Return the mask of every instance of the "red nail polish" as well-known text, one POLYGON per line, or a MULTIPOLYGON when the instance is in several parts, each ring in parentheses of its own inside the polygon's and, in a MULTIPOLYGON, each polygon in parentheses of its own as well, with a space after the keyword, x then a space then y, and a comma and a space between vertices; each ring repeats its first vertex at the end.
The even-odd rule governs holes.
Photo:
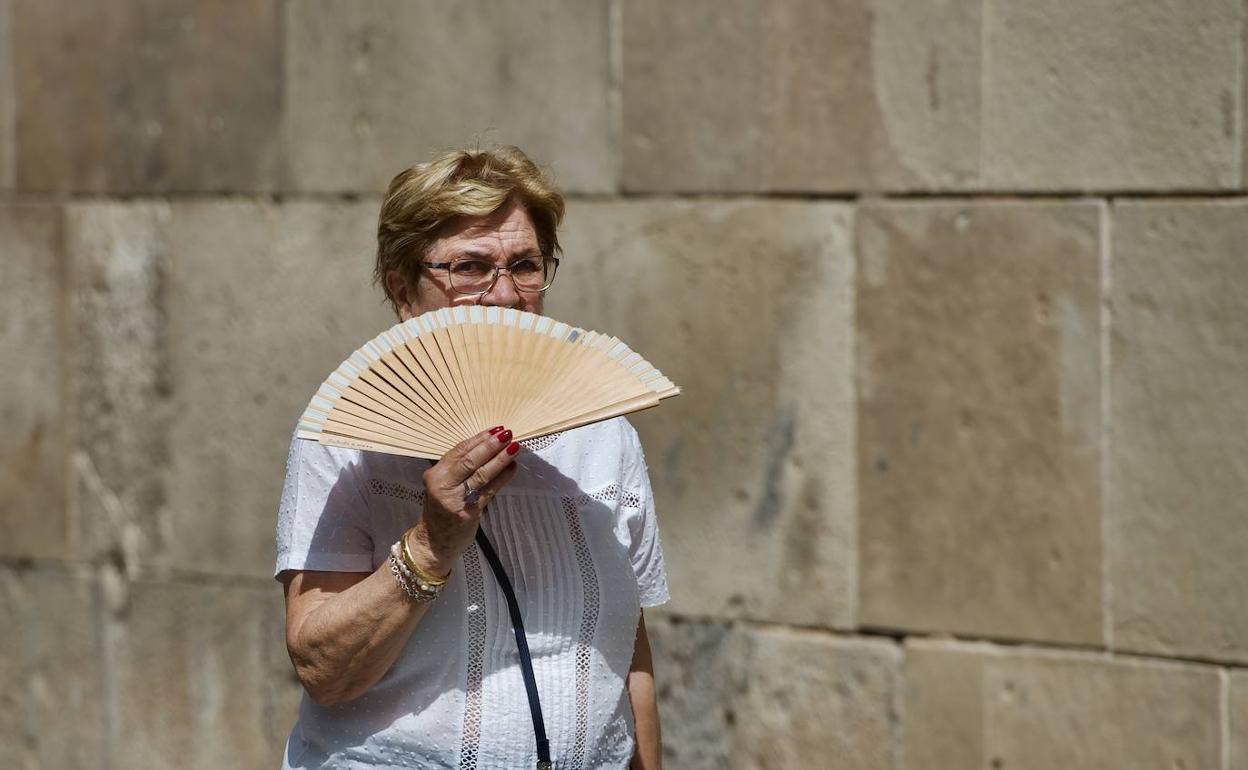
POLYGON ((506 448, 506 452, 510 455, 514 455, 518 452, 520 448, 520 443, 513 442, 506 448))
POLYGON ((496 436, 499 442, 505 444, 511 441, 513 433, 509 430, 505 430, 496 436))
POLYGON ((505 426, 499 425, 501 426, 496 426, 489 429, 489 434, 494 435, 503 430, 505 426))

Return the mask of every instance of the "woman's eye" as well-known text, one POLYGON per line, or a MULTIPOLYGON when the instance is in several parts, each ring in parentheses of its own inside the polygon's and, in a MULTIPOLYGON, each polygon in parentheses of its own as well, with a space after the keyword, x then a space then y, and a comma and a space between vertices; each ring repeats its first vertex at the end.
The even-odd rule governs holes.
POLYGON ((515 262, 510 265, 510 272, 522 275, 529 274, 533 274, 541 270, 541 261, 534 259, 528 259, 515 262))
POLYGON ((463 260, 453 263, 451 270, 460 275, 475 276, 484 275, 490 271, 491 266, 483 261, 469 260, 463 260))

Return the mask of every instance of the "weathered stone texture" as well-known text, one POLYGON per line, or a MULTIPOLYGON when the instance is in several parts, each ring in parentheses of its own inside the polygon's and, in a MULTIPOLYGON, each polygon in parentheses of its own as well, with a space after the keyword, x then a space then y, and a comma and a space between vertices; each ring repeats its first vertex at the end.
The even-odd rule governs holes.
POLYGON ((1033 651, 1015 651, 937 642, 909 642, 906 648, 906 696, 902 717, 905 729, 907 766, 944 770, 980 767, 1046 770, 1059 767, 1079 770, 1221 768, 1220 675, 1211 668, 1033 651))
POLYGON ((1084 770, 1171 770, 1175 768, 1216 768, 1221 760, 1219 675, 1213 670, 1129 661, 1108 662, 1103 659, 1073 660, 1035 656, 989 664, 985 671, 985 745, 989 765, 1018 770, 1050 770, 1057 767, 1084 770))
POLYGON ((1087 643, 1101 642, 1099 256, 1099 207, 1085 204, 966 204, 871 205, 858 212, 856 275, 859 517, 861 621, 864 625, 1087 643))
POLYGON ((1014 189, 1223 189, 1238 186, 1241 95, 1240 39, 1244 5, 1238 0, 1193 3, 1182 0, 1113 0, 1091 3, 1080 0, 987 0, 983 108, 983 171, 988 187, 1014 189))
POLYGON ((979 5, 971 3, 918 4, 901 0, 839 0, 835 2, 743 0, 679 3, 647 0, 623 3, 623 179, 631 190, 835 190, 966 186, 978 171, 979 65, 979 5))
POLYGON ((290 685, 273 687, 283 676, 272 668, 270 649, 283 643, 270 618, 282 616, 281 600, 276 585, 262 589, 138 582, 132 586, 126 607, 110 627, 110 661, 115 670, 116 690, 108 766, 202 768, 279 766, 284 739, 295 719, 295 691, 290 685))
POLYGON ((287 4, 286 102, 285 139, 289 152, 287 177, 294 190, 382 190, 394 174, 437 150, 469 144, 517 144, 552 170, 555 178, 568 190, 601 192, 614 189, 616 175, 610 114, 610 48, 607 0, 543 0, 521 4, 483 0, 455 3, 395 0, 358 4, 324 0, 297 0, 287 4))
POLYGON ((986 645, 955 645, 911 640, 906 644, 903 669, 904 693, 901 718, 903 727, 905 767, 920 770, 959 770, 984 767, 984 740, 982 718, 984 696, 982 683, 985 655, 991 655, 994 649, 986 645))
POLYGON ((16 170, 16 142, 15 125, 16 117, 15 100, 14 65, 12 49, 12 0, 0 0, 0 190, 9 190, 14 186, 16 170))
POLYGON ((546 307, 552 316, 615 334, 641 352, 683 388, 683 395, 633 419, 643 436, 656 493, 675 611, 844 627, 852 626, 854 588, 852 407, 848 206, 820 203, 653 203, 573 204, 563 239, 566 257, 546 307))
POLYGON ((663 717, 665 763, 681 768, 729 768, 733 770, 832 766, 870 770, 900 770, 898 709, 900 700, 899 649, 889 642, 839 639, 811 633, 776 630, 753 630, 702 622, 670 622, 656 615, 649 627, 659 667, 656 674, 663 717))
POLYGON ((271 188, 281 107, 281 65, 277 0, 250 0, 228 3, 203 3, 192 0, 127 0, 105 3, 84 3, 73 0, 12 0, 14 7, 13 35, 17 93, 18 183, 23 190, 79 190, 99 192, 262 190, 271 188))
POLYGON ((72 411, 63 394, 65 329, 62 291, 65 272, 62 248, 62 212, 54 206, 17 205, 0 207, 0 249, 4 274, 0 284, 0 393, 0 421, 6 427, 0 437, 0 517, 5 533, 0 540, 0 555, 68 559, 66 462, 68 421, 72 420, 72 411))
POLYGON ((1108 534, 1114 644, 1116 648, 1248 662, 1248 619, 1242 599, 1248 592, 1248 528, 1248 468, 1243 459, 1248 452, 1248 318, 1244 311, 1248 288, 1248 206, 1241 202, 1181 203, 1156 202, 1115 206, 1113 231, 1110 413, 1113 430, 1108 468, 1108 534))
POLYGON ((5 766, 25 770, 98 767, 103 749, 104 708, 100 697, 103 682, 95 608, 99 605, 90 581, 48 569, 16 570, 0 568, 0 687, 0 745, 3 749, 5 766))
POLYGON ((1228 699, 1229 759, 1227 770, 1248 770, 1248 672, 1236 671, 1229 674, 1226 684, 1229 688, 1228 699))
POLYGON ((295 423, 319 383, 360 344, 394 323, 394 317, 370 282, 377 201, 346 205, 298 203, 279 206, 230 202, 174 205, 169 241, 173 250, 169 320, 172 408, 167 477, 167 552, 172 564, 218 574, 271 575, 274 551, 273 536, 285 458, 295 423))
POLYGON ((160 476, 170 454, 167 440, 168 404, 167 302, 164 291, 169 269, 168 206, 138 204, 74 204, 66 216, 66 250, 69 255, 75 346, 75 396, 79 425, 74 465, 80 514, 78 535, 84 558, 107 556, 132 571, 143 561, 153 561, 166 535, 159 522, 165 500, 160 476))

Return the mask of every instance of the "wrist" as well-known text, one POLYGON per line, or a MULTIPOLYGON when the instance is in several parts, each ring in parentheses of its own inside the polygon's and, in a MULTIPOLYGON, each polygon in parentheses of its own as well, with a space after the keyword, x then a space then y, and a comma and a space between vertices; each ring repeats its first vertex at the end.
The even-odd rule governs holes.
POLYGON ((415 567, 433 577, 442 580, 449 576, 460 554, 448 554, 435 549, 430 541, 429 534, 422 519, 402 535, 403 544, 415 567))

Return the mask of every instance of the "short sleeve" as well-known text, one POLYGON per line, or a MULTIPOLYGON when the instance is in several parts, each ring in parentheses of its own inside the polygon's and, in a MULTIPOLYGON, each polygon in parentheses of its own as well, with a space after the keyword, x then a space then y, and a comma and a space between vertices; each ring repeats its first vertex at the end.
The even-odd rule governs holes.
POLYGON ((637 581, 640 603, 643 608, 665 604, 669 599, 669 595, 665 568, 650 480, 641 445, 635 430, 624 420, 620 420, 624 431, 621 482, 622 489, 619 524, 617 534, 627 546, 633 570, 637 581))
POLYGON ((277 524, 277 553, 275 577, 288 570, 355 572, 373 571, 373 543, 368 506, 358 486, 355 472, 361 454, 357 451, 324 446, 315 441, 294 438, 290 446, 277 524))

